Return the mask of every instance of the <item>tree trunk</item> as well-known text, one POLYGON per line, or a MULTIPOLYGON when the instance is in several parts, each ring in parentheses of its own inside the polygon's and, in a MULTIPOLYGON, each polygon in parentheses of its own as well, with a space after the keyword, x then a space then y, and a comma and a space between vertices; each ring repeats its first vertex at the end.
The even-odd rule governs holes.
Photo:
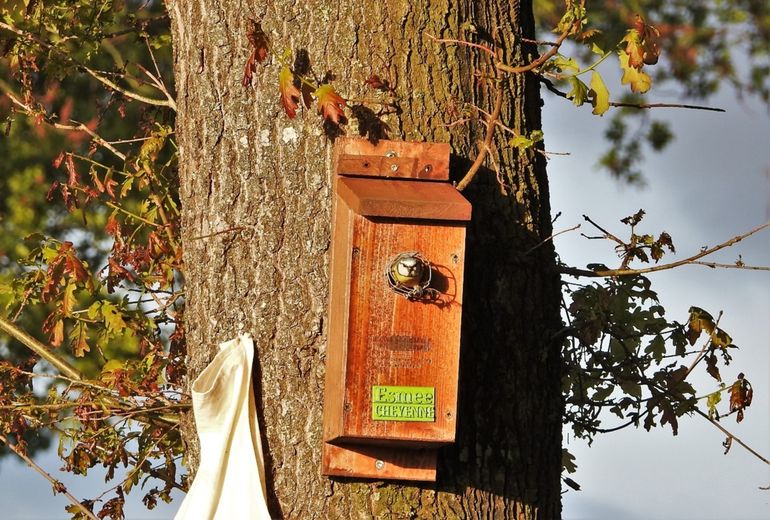
MULTIPOLYGON (((441 451, 437 484, 362 482, 328 479, 320 475, 330 210, 331 143, 313 106, 289 120, 278 103, 278 65, 273 57, 258 67, 252 88, 241 86, 244 65, 251 50, 246 36, 251 19, 260 21, 275 53, 291 48, 294 57, 307 57, 312 75, 320 78, 331 72, 335 88, 350 100, 375 96, 364 82, 374 72, 394 86, 399 111, 383 117, 390 139, 452 142, 454 175, 462 175, 472 160, 486 128, 480 122, 450 126, 468 102, 489 110, 495 93, 473 73, 488 68, 481 52, 432 42, 425 33, 448 38, 500 39, 504 61, 513 64, 531 61, 535 48, 520 46, 521 37, 534 36, 531 2, 451 0, 364 2, 350 0, 287 2, 167 0, 175 45, 178 114, 176 134, 179 145, 187 308, 188 375, 191 381, 213 357, 217 344, 242 332, 252 333, 257 351, 256 382, 266 456, 272 515, 284 518, 486 518, 547 519, 560 517, 561 414, 559 345, 551 339, 559 326, 559 282, 550 241, 532 250, 552 233, 543 155, 504 150, 497 155, 499 176, 508 190, 503 194, 495 171, 483 170, 465 194, 471 200, 474 214, 468 237, 457 444, 441 451)), ((502 121, 524 135, 541 126, 538 82, 528 74, 505 78, 502 121)), ((193 426, 187 421, 188 460, 193 471, 199 459, 193 426)), ((354 117, 343 129, 349 136, 366 129, 354 117)))

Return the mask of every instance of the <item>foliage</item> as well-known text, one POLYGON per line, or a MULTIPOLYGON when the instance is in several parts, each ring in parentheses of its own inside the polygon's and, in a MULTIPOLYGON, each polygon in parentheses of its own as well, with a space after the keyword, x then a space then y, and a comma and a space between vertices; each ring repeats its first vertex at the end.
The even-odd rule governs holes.
MULTIPOLYGON (((20 2, 2 5, 0 31, 4 52, 2 89, 9 130, 2 145, 19 151, 30 145, 29 155, 12 154, 16 160, 7 166, 9 182, 29 178, 28 170, 35 173, 38 211, 9 213, 3 224, 14 231, 15 243, 4 247, 2 292, 10 320, 0 317, 0 327, 17 341, 8 343, 6 352, 17 353, 0 364, 0 441, 22 455, 37 432, 55 431, 65 471, 83 475, 99 464, 105 469, 107 480, 118 482, 100 496, 69 506, 73 516, 123 518, 124 495, 149 478, 161 483, 144 489, 146 506, 153 507, 159 498, 168 501, 171 489, 185 487, 176 469, 182 453, 177 414, 190 405, 180 390, 183 337, 180 280, 181 257, 175 147, 173 141, 173 100, 162 78, 169 76, 170 51, 166 16, 156 3, 85 0, 81 1, 20 2), (30 137, 34 130, 58 151, 47 163, 30 137), (57 371, 33 369, 37 358, 21 354, 28 349, 43 357, 57 371), (36 315, 44 344, 26 333, 36 315), (48 379, 48 393, 33 392, 32 379, 48 379)), ((6 209, 17 208, 17 202, 5 198, 6 209)), ((56 492, 67 492, 61 484, 53 486, 56 492)))
MULTIPOLYGON (((623 240, 590 221, 604 234, 600 237, 617 243, 615 249, 622 263, 615 271, 599 264, 592 264, 587 267, 596 273, 615 273, 600 284, 567 284, 565 295, 570 301, 564 306, 568 325, 561 333, 565 339, 563 351, 564 372, 562 381, 566 404, 564 419, 576 438, 584 438, 591 442, 596 434, 610 432, 630 426, 642 426, 649 431, 652 427, 668 425, 677 436, 680 416, 697 414, 714 422, 735 412, 737 422, 741 422, 752 400, 752 387, 742 372, 730 387, 724 384, 719 368, 720 363, 726 367, 732 360, 731 350, 737 349, 730 335, 718 326, 719 320, 700 307, 691 307, 685 323, 668 320, 649 279, 631 265, 636 262, 657 264, 667 252, 675 253, 673 241, 669 233, 637 234, 636 229, 646 213, 641 210, 620 221, 630 228, 629 239, 623 240), (687 377, 704 361, 706 372, 720 385, 699 398, 687 377), (717 409, 723 392, 730 393, 729 411, 721 413, 717 409), (622 421, 617 425, 606 427, 608 411, 622 421), (702 399, 706 400, 706 412, 700 408, 702 399), (706 335, 700 348, 696 344, 706 335)), ((733 437, 729 433, 724 446, 729 447, 733 437)))
MULTIPOLYGON (((587 61, 592 60, 591 49, 607 49, 622 39, 626 48, 620 51, 620 63, 623 70, 622 82, 630 85, 634 94, 645 93, 652 82, 662 90, 674 90, 679 96, 694 99, 706 99, 725 84, 731 86, 739 96, 751 95, 770 102, 770 3, 750 0, 698 1, 622 0, 591 7, 588 16, 587 29, 575 48, 578 55, 587 61), (654 65, 659 55, 662 61, 649 72, 641 70, 640 64, 654 65)), ((659 151, 670 141, 670 132, 663 122, 653 119, 645 111, 623 110, 614 116, 606 134, 611 146, 600 160, 600 164, 616 177, 632 183, 641 183, 642 178, 639 166, 643 156, 643 144, 647 141, 652 150, 659 151), (629 126, 636 126, 639 130, 628 132, 629 126)), ((543 33, 558 24, 562 15, 562 2, 547 0, 534 3, 536 18, 543 33)), ((621 96, 620 104, 625 106, 643 103, 642 98, 635 96, 621 96)))

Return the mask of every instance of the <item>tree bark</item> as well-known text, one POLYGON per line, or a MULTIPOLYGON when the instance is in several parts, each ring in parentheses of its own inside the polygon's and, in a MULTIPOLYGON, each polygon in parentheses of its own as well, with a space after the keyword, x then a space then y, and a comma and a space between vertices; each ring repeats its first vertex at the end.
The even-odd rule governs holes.
MULTIPOLYGON (((478 80, 473 72, 488 69, 482 54, 467 48, 434 43, 425 33, 443 37, 499 41, 506 63, 527 63, 536 49, 521 46, 521 38, 534 36, 531 2, 448 0, 365 2, 342 0, 335 2, 167 0, 174 38, 178 112, 176 134, 179 147, 185 269, 188 375, 190 382, 212 358, 218 343, 246 331, 255 339, 258 405, 267 460, 271 512, 280 518, 488 518, 547 519, 560 517, 561 415, 559 344, 552 339, 559 326, 559 284, 551 242, 531 250, 552 234, 544 158, 536 152, 501 151, 496 158, 506 195, 495 172, 485 168, 466 192, 475 211, 468 236, 457 444, 441 451, 437 484, 358 482, 329 479, 320 475, 330 210, 331 140, 326 136, 314 107, 289 120, 278 103, 277 65, 272 57, 258 67, 253 88, 240 85, 244 66, 250 50, 246 36, 251 20, 259 20, 276 54, 290 48, 294 57, 306 57, 313 76, 334 75, 333 86, 347 99, 373 98, 364 81, 374 72, 394 86, 399 111, 383 117, 390 139, 452 142, 452 175, 461 176, 472 160, 485 130, 483 123, 449 126, 467 102, 489 110, 495 96, 488 82, 478 80)), ((524 135, 541 127, 538 82, 529 75, 516 75, 499 82, 506 95, 500 120, 524 135)), ((199 460, 194 427, 189 419, 184 425, 191 471, 199 460)), ((353 117, 343 129, 349 136, 366 129, 353 117)), ((494 144, 502 150, 504 137, 494 144)))

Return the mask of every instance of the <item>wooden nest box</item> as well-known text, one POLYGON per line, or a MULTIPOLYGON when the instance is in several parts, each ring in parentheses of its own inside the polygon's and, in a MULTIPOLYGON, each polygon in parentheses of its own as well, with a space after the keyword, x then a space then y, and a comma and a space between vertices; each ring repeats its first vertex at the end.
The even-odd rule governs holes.
POLYGON ((471 206, 449 182, 449 144, 382 141, 375 145, 363 139, 340 138, 335 142, 330 303, 324 414, 323 474, 327 475, 366 478, 435 481, 437 449, 454 441, 456 427, 461 314, 466 227, 471 215, 471 206))

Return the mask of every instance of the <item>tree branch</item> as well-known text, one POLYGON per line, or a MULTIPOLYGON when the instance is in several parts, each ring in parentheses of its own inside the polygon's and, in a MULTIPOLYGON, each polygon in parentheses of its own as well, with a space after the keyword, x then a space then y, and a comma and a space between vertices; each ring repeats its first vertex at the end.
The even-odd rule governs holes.
POLYGON ((695 408, 695 412, 707 420, 718 429, 723 433, 734 440, 745 449, 760 460, 766 464, 770 465, 770 460, 769 460, 753 449, 739 438, 726 429, 714 419, 710 417, 705 413, 698 408, 695 408))
POLYGON ((564 42, 572 31, 573 27, 571 26, 563 32, 555 42, 553 42, 551 49, 533 61, 528 64, 516 67, 512 67, 501 62, 495 64, 496 68, 501 71, 513 74, 523 73, 534 70, 554 56, 558 51, 563 42, 564 42))
MULTIPOLYGON (((770 222, 766 222, 750 231, 732 238, 716 246, 704 249, 699 253, 682 260, 661 265, 638 269, 592 270, 581 269, 568 266, 563 266, 559 268, 559 272, 578 277, 601 277, 630 276, 666 270, 684 265, 691 264, 702 265, 703 263, 696 261, 719 250, 729 247, 742 240, 770 226, 770 222)), ((713 264, 708 267, 722 267, 718 264, 713 264)))
POLYGON ((51 352, 48 348, 33 337, 4 318, 0 316, 0 329, 8 334, 23 344, 39 356, 47 361, 61 373, 70 378, 79 381, 83 379, 79 371, 62 358, 51 352))
MULTIPOLYGON (((610 101, 609 104, 612 107, 642 109, 665 108, 678 108, 719 112, 726 112, 726 110, 721 108, 687 104, 665 103, 631 103, 610 101)), ((538 76, 540 82, 544 84, 548 90, 560 97, 567 99, 567 94, 557 89, 553 82, 542 76, 538 76)))
POLYGON ((493 49, 484 45, 474 43, 463 40, 456 39, 438 38, 434 36, 426 31, 423 31, 425 35, 435 42, 439 43, 463 45, 468 47, 475 48, 487 53, 494 58, 495 57, 495 53, 493 49))
POLYGON ((164 100, 147 97, 121 87, 112 81, 90 68, 74 59, 55 46, 45 41, 34 35, 7 23, 0 21, 0 28, 10 31, 28 40, 31 40, 47 49, 56 51, 67 60, 78 68, 84 71, 103 84, 129 98, 148 104, 156 106, 164 106, 176 111, 176 105, 174 101, 167 92, 163 92, 167 95, 168 99, 164 100))
MULTIPOLYGON (((86 133, 92 137, 95 142, 112 152, 116 156, 125 162, 127 156, 119 151, 109 142, 104 139, 86 125, 75 121, 73 125, 64 124, 54 121, 50 116, 46 114, 43 119, 48 125, 56 129, 71 131, 81 131, 86 133)), ((11 89, 4 81, 0 80, 0 88, 16 106, 20 108, 29 116, 34 115, 34 109, 19 99, 11 89)))

